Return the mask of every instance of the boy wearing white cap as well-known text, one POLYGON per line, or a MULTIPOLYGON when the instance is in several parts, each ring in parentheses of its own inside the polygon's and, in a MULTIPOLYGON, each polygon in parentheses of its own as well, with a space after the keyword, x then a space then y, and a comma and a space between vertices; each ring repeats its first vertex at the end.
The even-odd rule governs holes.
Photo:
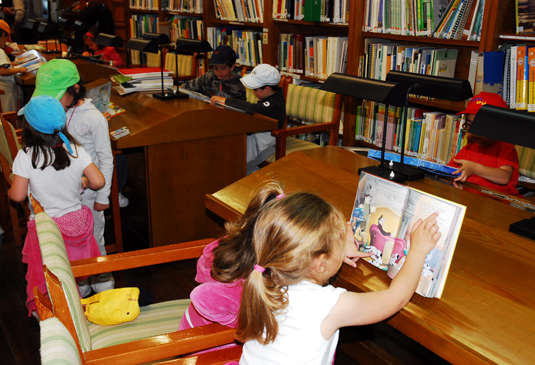
MULTIPOLYGON (((279 129, 283 128, 286 117, 286 113, 285 100, 282 89, 278 86, 280 79, 280 74, 276 68, 267 64, 260 64, 253 69, 251 73, 240 80, 245 87, 252 89, 258 100, 257 104, 252 104, 245 101, 214 96, 211 100, 212 104, 222 104, 237 108, 253 113, 257 113, 277 120, 279 129)), ((275 139, 270 132, 261 132, 251 134, 247 136, 247 175, 257 170, 259 165, 275 152, 275 139)))

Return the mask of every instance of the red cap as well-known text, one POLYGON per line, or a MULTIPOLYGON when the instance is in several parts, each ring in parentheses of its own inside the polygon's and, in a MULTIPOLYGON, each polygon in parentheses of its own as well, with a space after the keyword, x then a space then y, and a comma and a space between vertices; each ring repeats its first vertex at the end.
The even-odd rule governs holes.
POLYGON ((467 114, 476 114, 482 106, 487 104, 495 106, 504 108, 508 108, 508 106, 501 96, 495 93, 482 92, 471 98, 465 110, 456 114, 456 115, 467 114))

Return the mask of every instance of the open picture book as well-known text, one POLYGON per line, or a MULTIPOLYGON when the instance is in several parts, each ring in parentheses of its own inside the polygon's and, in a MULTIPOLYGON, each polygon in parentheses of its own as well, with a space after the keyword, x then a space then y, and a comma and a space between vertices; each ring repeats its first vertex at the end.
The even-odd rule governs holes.
POLYGON ((433 250, 427 255, 416 292, 425 297, 434 298, 440 298, 444 288, 446 280, 465 213, 466 207, 458 204, 406 186, 372 175, 363 172, 360 177, 359 186, 351 218, 351 222, 355 239, 359 245, 359 250, 374 253, 371 257, 364 258, 369 262, 387 272, 389 278, 394 278, 401 268, 410 249, 410 233, 414 224, 419 218, 423 220, 435 212, 439 212, 437 219, 441 237, 433 250))
POLYGON ((105 113, 109 113, 111 117, 113 117, 125 112, 126 110, 122 108, 114 103, 110 101, 111 91, 111 81, 106 81, 108 82, 103 82, 96 86, 91 88, 86 91, 86 97, 93 100, 92 102, 100 112, 105 113))

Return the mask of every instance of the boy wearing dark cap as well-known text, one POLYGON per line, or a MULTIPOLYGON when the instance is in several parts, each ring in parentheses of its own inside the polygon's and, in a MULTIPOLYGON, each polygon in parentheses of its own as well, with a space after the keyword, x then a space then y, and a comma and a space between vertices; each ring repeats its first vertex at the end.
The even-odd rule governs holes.
MULTIPOLYGON (((245 101, 220 97, 216 96, 212 97, 212 104, 219 104, 226 105, 244 110, 248 112, 261 114, 277 120, 279 129, 283 129, 286 116, 285 98, 282 90, 278 85, 280 81, 280 74, 276 68, 267 64, 260 64, 253 69, 251 73, 240 80, 246 88, 252 89, 258 100, 257 104, 252 104, 245 101)), ((275 152, 275 139, 270 132, 260 132, 251 134, 247 136, 247 173, 249 174, 257 170, 259 165, 275 152)))
MULTIPOLYGON (((468 138, 469 142, 447 165, 458 168, 453 174, 462 174, 454 180, 462 182, 466 181, 486 187, 511 195, 522 197, 516 188, 519 176, 519 162, 517 152, 513 144, 508 143, 468 133, 468 138)), ((466 120, 463 130, 467 131, 476 114, 483 105, 487 104, 504 108, 509 108, 499 94, 485 92, 481 92, 470 100, 466 109, 458 114, 465 114, 466 120)))
POLYGON ((211 68, 207 73, 193 80, 189 80, 182 85, 181 88, 204 94, 210 97, 215 96, 219 96, 227 98, 232 98, 240 100, 246 100, 246 94, 244 86, 240 82, 240 76, 234 73, 236 57, 236 53, 230 46, 218 46, 214 51, 209 65, 211 68))

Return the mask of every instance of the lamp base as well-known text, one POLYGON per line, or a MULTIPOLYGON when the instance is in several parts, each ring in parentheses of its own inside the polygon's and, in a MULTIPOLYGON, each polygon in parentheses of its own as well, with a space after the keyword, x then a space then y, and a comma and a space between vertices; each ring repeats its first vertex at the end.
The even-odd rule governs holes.
POLYGON ((527 219, 517 222, 511 224, 509 228, 509 231, 513 233, 517 234, 523 237, 533 240, 535 240, 535 217, 534 217, 530 219, 527 219))
POLYGON ((397 174, 403 175, 405 176, 405 180, 410 181, 421 179, 425 178, 425 172, 407 165, 405 163, 403 166, 403 170, 401 170, 401 164, 397 162, 393 162, 392 166, 389 161, 384 161, 383 168, 393 171, 397 174))
POLYGON ((380 166, 369 166, 371 167, 362 168, 358 170, 359 174, 362 172, 364 172, 384 178, 395 182, 402 183, 406 181, 406 176, 403 175, 391 170, 384 168, 383 169, 382 174, 381 171, 380 166), (393 175, 391 174, 393 171, 393 175))
POLYGON ((153 97, 161 100, 172 100, 175 98, 173 94, 174 93, 163 93, 165 94, 160 93, 156 93, 152 94, 153 97))

